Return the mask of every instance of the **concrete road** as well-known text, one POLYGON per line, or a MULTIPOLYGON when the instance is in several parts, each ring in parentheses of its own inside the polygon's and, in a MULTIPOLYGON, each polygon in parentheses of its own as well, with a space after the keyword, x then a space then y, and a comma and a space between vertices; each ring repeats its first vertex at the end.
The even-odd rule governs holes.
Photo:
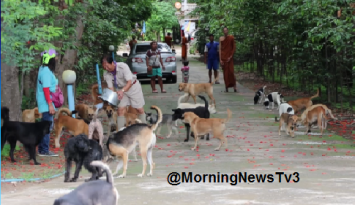
MULTIPOLYGON (((355 204, 355 151, 353 143, 331 133, 326 133, 323 137, 317 136, 299 136, 290 139, 284 132, 279 137, 277 132, 278 128, 273 118, 278 111, 265 111, 261 105, 252 105, 254 92, 245 88, 238 84, 239 93, 224 93, 223 76, 220 76, 221 85, 214 85, 214 95, 216 99, 218 113, 212 116, 222 118, 226 117, 226 108, 232 109, 233 119, 227 124, 228 148, 223 147, 220 151, 213 151, 218 144, 218 140, 212 138, 209 142, 201 139, 198 152, 189 150, 193 145, 193 138, 184 143, 185 133, 184 128, 179 128, 180 134, 166 140, 166 132, 163 128, 163 135, 158 137, 157 146, 154 150, 153 155, 156 166, 153 177, 138 178, 137 174, 142 171, 142 162, 140 158, 138 162, 129 162, 127 177, 122 179, 115 178, 115 183, 120 195, 119 204, 152 204, 188 204, 192 205, 205 204, 303 204, 342 204, 355 204), (249 175, 270 174, 269 182, 261 183, 253 180, 253 176, 249 176, 250 181, 244 182, 239 182, 235 185, 228 183, 208 183, 208 176, 205 183, 182 183, 176 187, 168 184, 167 177, 170 172, 193 172, 193 175, 200 174, 237 174, 245 172, 249 175), (280 184, 277 172, 284 172, 287 176, 282 175, 280 184), (291 181, 286 182, 286 177, 291 181)), ((83 183, 89 175, 86 171, 77 183, 63 183, 63 176, 46 183, 35 185, 15 193, 1 194, 2 204, 21 205, 25 204, 44 205, 52 204, 55 199, 69 192, 83 183)), ((166 113, 171 113, 171 109, 176 107, 178 97, 183 93, 178 93, 177 84, 164 86, 168 93, 151 94, 150 85, 143 85, 144 89, 147 112, 151 105, 157 105, 166 113)), ((190 83, 208 82, 205 65, 190 58, 190 83)), ((111 168, 115 169, 115 164, 111 164, 111 168)), ((177 81, 181 82, 180 74, 177 81)), ((197 175, 196 180, 201 180, 197 175)))

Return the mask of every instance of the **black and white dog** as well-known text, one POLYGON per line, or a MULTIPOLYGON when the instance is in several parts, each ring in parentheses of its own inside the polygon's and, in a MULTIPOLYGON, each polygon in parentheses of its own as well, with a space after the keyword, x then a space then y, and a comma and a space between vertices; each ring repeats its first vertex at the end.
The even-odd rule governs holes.
POLYGON ((279 110, 279 108, 282 102, 284 102, 284 97, 281 93, 277 92, 273 92, 269 94, 268 94, 266 99, 265 97, 264 106, 267 108, 265 109, 269 109, 270 104, 272 105, 272 109, 274 109, 274 104, 277 104, 278 108, 276 109, 279 110))
POLYGON ((261 103, 262 99, 265 98, 265 88, 268 86, 265 86, 261 88, 255 93, 254 101, 254 105, 261 103))

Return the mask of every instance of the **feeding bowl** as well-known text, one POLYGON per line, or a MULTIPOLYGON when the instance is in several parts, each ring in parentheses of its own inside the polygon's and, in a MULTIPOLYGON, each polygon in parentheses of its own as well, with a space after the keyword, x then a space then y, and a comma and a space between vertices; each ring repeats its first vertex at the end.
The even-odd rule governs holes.
POLYGON ((119 102, 117 93, 107 88, 106 87, 103 91, 102 95, 98 97, 101 99, 106 102, 107 102, 111 105, 117 107, 120 101, 119 102))

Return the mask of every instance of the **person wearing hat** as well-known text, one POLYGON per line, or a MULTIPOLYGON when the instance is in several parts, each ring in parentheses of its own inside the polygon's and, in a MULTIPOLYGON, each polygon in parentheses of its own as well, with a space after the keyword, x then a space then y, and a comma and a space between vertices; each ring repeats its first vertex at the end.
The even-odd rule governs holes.
POLYGON ((144 123, 146 123, 146 117, 143 106, 145 105, 145 103, 141 85, 137 79, 136 75, 133 75, 130 69, 126 63, 120 62, 115 62, 111 55, 106 55, 101 58, 102 65, 105 70, 103 75, 109 89, 116 90, 118 97, 120 101, 118 108, 117 128, 118 130, 124 127, 126 121, 124 116, 127 110, 127 106, 131 106, 137 110, 138 114, 138 118, 144 123))
MULTIPOLYGON (((36 99, 39 113, 42 113, 42 121, 52 121, 51 131, 53 127, 53 117, 55 113, 55 107, 51 99, 50 92, 54 93, 58 84, 58 78, 57 80, 54 74, 56 61, 56 53, 54 49, 50 49, 41 53, 42 59, 42 64, 39 69, 38 73, 36 93, 36 99)), ((38 146, 38 155, 41 156, 59 156, 49 150, 50 134, 46 134, 38 146)))

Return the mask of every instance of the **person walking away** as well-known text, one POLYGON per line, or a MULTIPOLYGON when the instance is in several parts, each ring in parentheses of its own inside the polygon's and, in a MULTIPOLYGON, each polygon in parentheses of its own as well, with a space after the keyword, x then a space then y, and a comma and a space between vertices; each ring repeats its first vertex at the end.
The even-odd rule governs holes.
POLYGON ((189 62, 188 61, 184 61, 183 64, 184 65, 181 69, 182 73, 182 82, 184 83, 188 83, 189 77, 189 65, 188 67, 189 62))
POLYGON ((130 50, 132 50, 132 48, 133 48, 136 43, 137 45, 137 41, 135 36, 132 36, 132 40, 130 41, 129 42, 130 50))
POLYGON ((233 56, 236 49, 235 40, 234 42, 234 37, 230 35, 228 35, 228 28, 224 26, 223 30, 224 36, 220 37, 220 44, 219 48, 220 50, 219 54, 220 58, 220 62, 222 66, 224 76, 225 88, 226 88, 225 92, 229 92, 228 91, 229 86, 234 88, 234 92, 237 92, 236 80, 234 72, 233 56))
POLYGON ((187 39, 184 35, 182 38, 182 52, 181 57, 182 55, 182 60, 183 62, 187 60, 187 42, 188 44, 187 39))
POLYGON ((145 103, 141 85, 137 79, 136 75, 133 75, 130 69, 126 63, 120 62, 115 62, 111 55, 106 55, 101 58, 102 65, 105 70, 103 75, 106 82, 108 86, 108 88, 116 92, 120 101, 117 112, 118 112, 117 125, 118 130, 124 127, 126 121, 124 116, 127 110, 127 106, 131 105, 139 114, 138 118, 144 123, 146 123, 146 116, 143 107, 145 103))
POLYGON ((165 68, 163 64, 160 51, 158 49, 158 45, 156 41, 153 41, 150 43, 151 49, 147 51, 146 55, 146 59, 147 71, 148 75, 147 76, 151 78, 151 82, 152 92, 154 93, 158 93, 155 86, 156 76, 158 79, 162 94, 167 92, 163 89, 162 74, 162 69, 165 70, 165 68))
MULTIPOLYGON (((36 99, 39 113, 42 113, 42 121, 51 121, 52 123, 50 130, 54 129, 53 128, 53 117, 56 111, 52 98, 50 93, 56 92, 56 88, 58 84, 58 80, 56 78, 54 74, 56 61, 56 53, 54 49, 50 49, 42 53, 42 64, 39 69, 37 81, 36 92, 36 99)), ((51 156, 53 157, 58 155, 49 150, 50 134, 46 134, 38 146, 38 156, 51 156)))
POLYGON ((166 44, 171 48, 172 48, 172 40, 171 33, 167 33, 167 36, 165 36, 165 40, 164 38, 166 44))
POLYGON ((216 80, 215 84, 220 84, 218 80, 218 76, 219 60, 219 43, 214 41, 214 36, 215 35, 211 34, 209 36, 210 43, 209 41, 205 46, 204 55, 204 61, 206 65, 207 63, 207 69, 209 70, 208 75, 209 73, 209 83, 213 82, 212 81, 212 68, 214 72, 214 77, 216 80))

